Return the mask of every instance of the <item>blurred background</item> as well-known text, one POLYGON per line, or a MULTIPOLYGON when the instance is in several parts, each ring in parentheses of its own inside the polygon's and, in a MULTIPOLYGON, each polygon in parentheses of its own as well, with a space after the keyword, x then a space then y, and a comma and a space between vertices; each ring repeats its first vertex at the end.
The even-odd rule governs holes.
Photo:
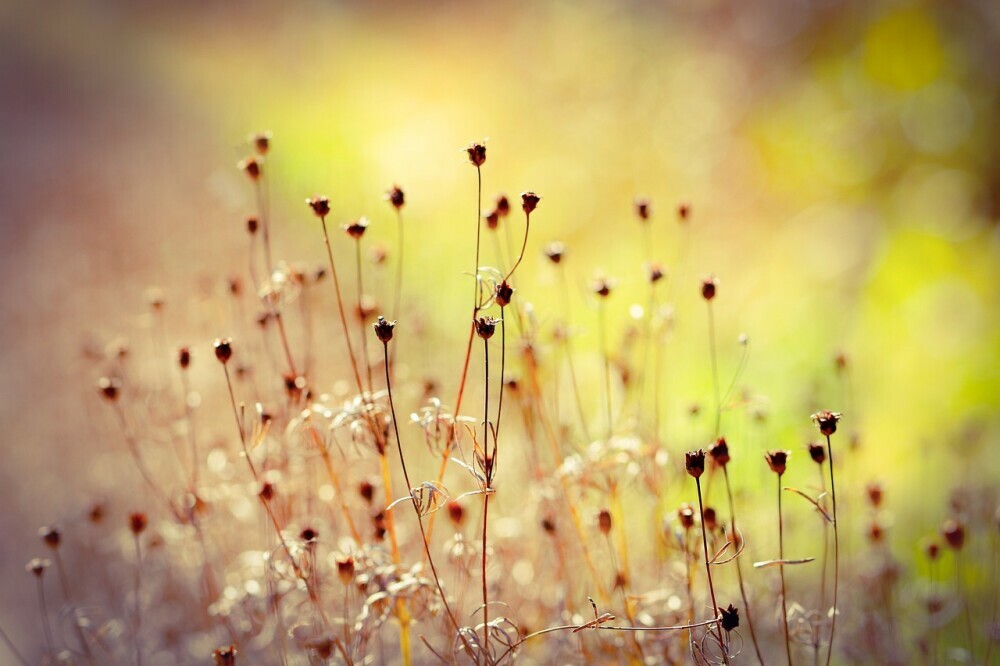
MULTIPOLYGON (((897 556, 911 564, 922 537, 935 532, 957 487, 996 493, 1000 471, 1000 162, 1000 6, 987 0, 884 2, 766 0, 754 3, 565 1, 505 2, 15 2, 0 3, 0 342, 4 460, 0 467, 0 576, 6 590, 0 620, 9 633, 32 629, 13 604, 32 591, 22 565, 37 552, 36 526, 82 515, 94 497, 116 493, 104 456, 121 448, 92 387, 100 371, 87 354, 125 335, 138 356, 156 344, 145 293, 158 286, 166 300, 165 340, 192 344, 205 361, 222 323, 200 305, 246 267, 245 217, 256 209, 252 189, 235 164, 249 153, 247 133, 273 131, 269 161, 275 255, 318 267, 325 259, 320 230, 302 200, 316 192, 330 195, 334 224, 367 215, 372 245, 395 251, 395 220, 382 195, 394 182, 405 188, 407 248, 403 312, 399 352, 408 377, 432 379, 453 396, 463 350, 475 234, 475 172, 461 149, 488 136, 483 182, 484 208, 499 194, 540 193, 519 290, 543 325, 573 309, 583 372, 598 378, 596 312, 587 284, 598 272, 618 279, 608 312, 623 321, 640 313, 648 294, 643 261, 662 261, 670 274, 674 317, 664 414, 673 451, 703 444, 711 434, 710 417, 690 418, 691 407, 712 401, 705 322, 698 284, 709 273, 720 280, 715 308, 721 377, 731 379, 741 358, 737 335, 747 333, 752 350, 744 376, 747 408, 725 416, 724 426, 754 452, 775 446, 796 449, 815 435, 807 416, 819 406, 844 411, 844 442, 854 441, 853 483, 882 480, 890 499, 897 556), (566 243, 567 290, 539 250, 552 239, 566 243), (644 226, 632 210, 636 196, 649 197, 653 213, 644 226), (685 225, 675 211, 682 202, 691 208, 685 225)), ((317 348, 341 352, 331 301, 321 300, 317 348)), ((388 301, 391 272, 373 266, 373 291, 388 301)), ((203 391, 225 390, 208 367, 203 391)), ((415 387, 403 398, 414 411, 421 394, 415 387)), ((330 358, 327 383, 344 370, 330 358)), ((486 237, 484 264, 496 258, 486 237)), ((599 414, 599 394, 584 399, 599 414)))

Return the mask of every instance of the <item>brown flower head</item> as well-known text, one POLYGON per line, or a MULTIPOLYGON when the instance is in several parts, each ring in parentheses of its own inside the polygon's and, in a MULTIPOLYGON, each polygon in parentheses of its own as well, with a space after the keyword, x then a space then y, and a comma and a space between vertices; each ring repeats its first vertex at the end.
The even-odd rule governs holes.
POLYGON ((940 555, 940 546, 937 541, 931 540, 925 545, 924 550, 927 557, 932 561, 937 560, 940 555))
POLYGON ((258 180, 262 172, 262 160, 259 160, 257 157, 251 156, 237 163, 237 168, 243 171, 254 181, 258 180))
POLYGON ((496 203, 496 210, 500 217, 507 217, 510 212, 510 204, 508 198, 502 194, 498 196, 496 203))
POLYGON ((556 531, 556 524, 552 516, 544 516, 541 521, 541 527, 546 533, 550 535, 554 535, 556 531))
POLYGON ((38 534, 39 536, 48 547, 54 550, 60 546, 61 540, 61 531, 55 526, 46 526, 39 529, 38 534))
POLYGON ((702 279, 701 290, 701 294, 706 301, 711 301, 716 296, 717 286, 717 281, 713 275, 702 279))
POLYGON ((836 432, 838 423, 841 417, 841 413, 833 412, 826 410, 822 410, 813 414, 811 418, 816 424, 823 435, 828 437, 832 435, 836 432))
POLYGON ((721 616, 720 626, 726 631, 731 632, 739 626, 739 613, 737 608, 732 603, 726 609, 718 608, 721 616))
POLYGON ((529 191, 522 193, 522 208, 526 215, 530 215, 535 210, 541 198, 533 192, 529 191))
POLYGON ((662 280, 665 275, 665 269, 660 263, 652 263, 647 266, 648 278, 651 284, 655 284, 661 280, 662 280))
POLYGON ((808 452, 812 460, 818 464, 822 465, 826 459, 826 448, 821 444, 816 442, 812 442, 807 445, 808 452))
POLYGON ((348 585, 353 581, 355 570, 355 562, 353 557, 346 555, 337 558, 336 561, 338 576, 342 584, 348 585))
POLYGON ((246 227, 248 234, 253 235, 257 233, 259 226, 259 219, 255 216, 249 216, 246 220, 246 227))
POLYGON ((376 335, 379 340, 386 344, 393 338, 393 330, 397 322, 386 320, 383 316, 379 316, 376 322, 372 325, 376 335))
POLYGON ((446 504, 449 517, 455 525, 460 525, 464 519, 464 508, 458 501, 451 500, 446 504))
POLYGON ((877 482, 871 482, 866 487, 866 492, 869 502, 873 508, 877 508, 881 505, 883 498, 883 487, 881 483, 877 482))
POLYGON ((132 512, 129 516, 129 527, 131 532, 136 536, 140 535, 146 528, 148 524, 148 520, 146 514, 141 512, 132 512))
POLYGON ((606 535, 611 532, 612 524, 612 517, 610 512, 606 509, 602 509, 598 514, 598 526, 601 533, 606 535))
POLYGON ((238 652, 235 645, 230 645, 221 647, 213 651, 213 658, 214 666, 235 666, 238 652))
POLYGON ((488 212, 483 215, 483 219, 486 223, 489 230, 494 230, 498 229, 500 216, 499 215, 498 210, 494 209, 488 212))
POLYGON ((787 461, 790 455, 790 451, 780 450, 775 450, 765 453, 765 459, 772 471, 780 476, 786 471, 787 461))
POLYGON ((263 131, 250 136, 250 141, 257 153, 263 156, 268 152, 270 145, 270 141, 273 136, 271 131, 263 131))
POLYGON ((316 195, 304 201, 310 206, 317 217, 324 218, 329 214, 330 210, 329 200, 328 197, 321 195, 316 195))
POLYGON ((550 261, 555 264, 561 263, 565 252, 565 248, 564 244, 558 241, 553 241, 546 246, 543 251, 550 261))
POLYGON ((372 483, 366 480, 360 483, 358 487, 358 493, 368 504, 372 503, 374 495, 374 487, 372 483))
POLYGON ((510 304, 514 291, 514 289, 504 280, 496 287, 495 298, 496 303, 502 308, 510 304))
POLYGON ((183 346, 178 349, 178 363, 181 369, 186 369, 189 367, 191 360, 191 352, 189 347, 183 346))
POLYGON ((220 363, 227 364, 231 358, 232 354, 232 341, 228 338, 217 338, 213 343, 216 357, 220 363))
POLYGON ((485 143, 479 142, 474 142, 465 149, 468 155, 470 163, 478 168, 484 164, 486 160, 486 148, 485 143))
POLYGON ((693 507, 687 503, 683 503, 678 510, 678 518, 681 525, 685 530, 692 528, 694 524, 694 518, 695 512, 693 507))
POLYGON ((965 529, 962 523, 953 519, 947 519, 941 528, 941 534, 948 546, 954 550, 959 550, 963 547, 965 539, 965 529))
POLYGON ((705 451, 701 449, 685 453, 685 469, 689 475, 697 479, 704 473, 705 467, 705 451))
POLYGON ((708 448, 708 454, 715 465, 719 467, 725 467, 730 460, 728 445, 724 437, 720 437, 708 448))
POLYGON ((40 558, 33 558, 26 564, 25 569, 37 577, 41 577, 44 575, 45 571, 51 564, 51 560, 40 558))
POLYGON ((273 484, 269 482, 264 482, 258 494, 260 498, 266 502, 271 500, 274 496, 276 492, 276 490, 273 484))
POLYGON ((683 203, 678 206, 677 210, 678 220, 682 223, 686 222, 689 218, 691 214, 691 205, 683 203))
POLYGON ((718 527, 717 517, 717 513, 715 509, 711 507, 704 507, 703 517, 704 523, 706 529, 711 532, 715 531, 718 527))
POLYGON ((348 235, 357 240, 363 236, 369 224, 368 220, 364 217, 360 217, 356 221, 346 224, 341 227, 348 235))
POLYGON ((651 208, 648 199, 644 198, 637 198, 634 203, 636 213, 640 220, 645 221, 649 219, 651 212, 651 208))
POLYGON ((120 394, 122 384, 121 380, 116 377, 100 377, 97 382, 97 388, 104 398, 112 402, 116 401, 120 394))
POLYGON ((490 316, 475 318, 474 322, 477 334, 486 341, 494 335, 496 326, 499 320, 490 316))
POLYGON ((610 279, 604 278, 597 278, 592 283, 591 288, 593 292, 602 298, 605 298, 609 296, 614 285, 610 279))
POLYGON ((307 544, 312 544, 318 541, 319 535, 318 531, 311 527, 306 527, 302 529, 299 536, 301 540, 307 544))
POLYGON ((392 188, 386 192, 385 199, 397 210, 401 209, 405 204, 405 195, 403 191, 399 186, 394 184, 392 188))

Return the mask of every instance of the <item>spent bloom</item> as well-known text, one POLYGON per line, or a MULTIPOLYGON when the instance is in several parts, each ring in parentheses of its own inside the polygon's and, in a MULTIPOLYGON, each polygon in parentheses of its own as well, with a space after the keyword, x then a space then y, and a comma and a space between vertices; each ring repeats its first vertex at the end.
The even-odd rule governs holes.
POLYGON ((832 412, 828 410, 822 410, 813 414, 811 418, 816 424, 823 435, 828 437, 832 435, 836 432, 838 422, 843 414, 836 412, 832 412))
POLYGON ((330 208, 328 197, 321 195, 316 195, 305 200, 306 204, 310 206, 317 217, 323 218, 330 213, 330 208))
POLYGON ((697 479, 704 473, 705 467, 705 451, 701 449, 685 453, 685 469, 689 475, 697 479))
POLYGON ((530 191, 522 193, 522 210, 528 215, 533 212, 540 200, 539 196, 533 192, 530 191))
POLYGON ((397 322, 386 320, 383 316, 379 316, 376 322, 372 325, 378 339, 384 343, 388 343, 393 338, 393 330, 397 322))
POLYGON ((775 450, 765 453, 765 459, 772 471, 780 476, 786 471, 787 460, 790 456, 790 452, 783 450, 775 450))
POLYGON ((468 155, 470 163, 478 168, 484 164, 486 160, 486 149, 485 142, 474 142, 465 149, 468 155))

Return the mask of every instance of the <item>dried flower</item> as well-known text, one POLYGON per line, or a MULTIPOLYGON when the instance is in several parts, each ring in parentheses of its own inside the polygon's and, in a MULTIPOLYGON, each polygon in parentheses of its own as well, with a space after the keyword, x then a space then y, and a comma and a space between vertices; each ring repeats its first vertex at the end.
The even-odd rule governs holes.
POLYGON ((940 546, 938 542, 932 540, 927 543, 924 549, 926 556, 932 561, 937 560, 940 555, 940 546))
POLYGON ((479 168, 485 163, 486 157, 486 148, 485 143, 478 142, 474 142, 466 148, 470 163, 479 168))
POLYGON ((495 301, 501 308, 506 307, 511 301, 514 291, 505 280, 496 286, 495 295, 495 301))
POLYGON ((715 298, 717 287, 717 281, 713 275, 702 279, 701 291, 703 297, 706 301, 710 301, 715 298))
POLYGON ((350 236, 355 239, 360 239, 364 234, 369 224, 368 220, 364 217, 360 217, 359 219, 348 224, 342 225, 342 229, 350 236))
POLYGON ((962 523, 953 519, 947 519, 941 528, 941 534, 948 546, 954 550, 959 550, 963 547, 965 539, 965 529, 962 523))
POLYGON ((354 578, 355 568, 355 562, 354 558, 348 555, 337 557, 336 562, 338 576, 342 584, 349 585, 354 578))
POLYGON ((263 131, 251 136, 250 139, 259 155, 266 155, 269 149, 270 141, 273 136, 271 131, 263 131))
POLYGON ((262 172, 261 161, 257 157, 251 156, 237 163, 237 168, 243 171, 254 181, 258 180, 262 172))
POLYGON ((45 571, 51 564, 51 560, 40 558, 33 558, 26 564, 25 569, 37 577, 42 577, 45 571))
POLYGON ((133 512, 129 514, 129 527, 134 536, 138 536, 146 529, 148 522, 146 514, 141 512, 133 512))
POLYGON ((477 318, 474 321, 477 334, 486 341, 494 335, 496 325, 500 320, 497 319, 490 316, 477 318))
POLYGON ((881 505, 883 498, 883 486, 877 482, 871 482, 866 487, 866 493, 869 501, 873 508, 877 508, 881 505))
POLYGON ((275 488, 273 484, 269 482, 264 482, 258 494, 261 499, 266 502, 271 500, 274 496, 276 492, 275 488))
POLYGON ((238 651, 234 645, 230 645, 221 647, 213 651, 213 660, 215 666, 234 666, 236 662, 236 658, 238 651))
POLYGON ((213 342, 216 358, 224 365, 228 363, 232 355, 232 341, 228 338, 218 338, 213 342))
POLYGON ((61 540, 61 533, 57 526, 46 526, 39 529, 38 534, 39 536, 48 547, 54 550, 60 546, 61 540))
POLYGON ((392 188, 386 192, 385 199, 397 210, 401 209, 405 204, 405 195, 402 189, 398 185, 394 184, 392 188))
POLYGON ((459 525, 463 522, 464 516, 464 508, 458 501, 451 500, 446 504, 449 517, 455 525, 459 525))
POLYGON ((257 217, 253 216, 249 216, 246 220, 246 227, 248 234, 253 235, 257 233, 259 226, 259 222, 257 217))
POLYGON ((687 221, 691 213, 691 208, 689 204, 683 203, 678 206, 677 211, 679 221, 683 223, 687 221))
POLYGON ((786 471, 787 461, 790 455, 790 451, 780 450, 773 450, 765 454, 765 458, 772 471, 780 476, 786 471))
POLYGON ((603 298, 609 296, 613 287, 613 283, 609 279, 603 278, 597 278, 592 283, 591 288, 594 293, 603 298))
POLYGON ((105 399, 112 402, 116 401, 119 397, 122 384, 121 380, 115 377, 100 377, 97 382, 97 388, 101 393, 105 399))
POLYGON ((705 451, 701 449, 685 453, 685 469, 689 475, 697 479, 704 473, 705 465, 705 451))
POLYGON ((645 221, 649 219, 651 212, 651 208, 648 199, 644 198, 637 198, 634 203, 637 216, 643 221, 645 221))
POLYGON ((726 609, 718 608, 721 616, 720 626, 727 632, 731 632, 739 626, 739 613, 737 608, 732 603, 726 609))
POLYGON ((510 212, 510 206, 508 198, 502 194, 497 197, 496 204, 495 208, 500 217, 507 217, 510 212))
POLYGON ((651 284, 655 284, 665 276, 665 270, 661 264, 657 263, 652 263, 647 266, 648 278, 651 284))
POLYGON ((191 360, 191 352, 189 347, 183 346, 178 349, 178 362, 181 369, 186 369, 189 367, 191 360))
POLYGON ((711 532, 717 529, 718 525, 717 518, 717 514, 715 509, 711 507, 704 507, 703 520, 706 529, 711 532))
POLYGON ((611 532, 612 524, 612 517, 610 513, 607 509, 601 509, 598 515, 598 527, 602 534, 606 535, 611 532))
POLYGON ((829 437, 836 432, 838 423, 841 417, 841 413, 833 412, 826 410, 822 410, 813 414, 811 418, 817 425, 822 435, 829 437))
POLYGON ((715 443, 711 444, 708 450, 708 453, 715 465, 719 467, 724 467, 730 460, 728 445, 724 437, 719 437, 715 443))
POLYGON ((324 218, 329 214, 330 210, 329 200, 327 196, 317 195, 306 199, 305 202, 310 206, 317 217, 324 218))
POLYGON ((543 251, 550 261, 555 264, 561 263, 565 252, 565 248, 564 244, 558 241, 553 241, 546 246, 543 251))
POLYGON ((807 446, 808 452, 813 461, 821 465, 826 461, 826 449, 822 444, 815 442, 810 442, 807 446))
POLYGON ((299 536, 301 540, 307 544, 311 544, 315 543, 318 539, 319 535, 318 531, 311 527, 306 527, 301 531, 299 536))
POLYGON ((491 211, 484 214, 483 218, 487 225, 488 229, 493 230, 497 229, 499 225, 499 212, 495 209, 491 211))
POLYGON ((550 516, 544 516, 541 521, 541 527, 546 533, 550 535, 554 535, 556 531, 556 525, 554 519, 550 516))
POLYGON ((522 210, 528 215, 535 210, 540 200, 539 196, 533 192, 530 191, 522 193, 522 210))
POLYGON ((383 316, 379 316, 376 322, 372 325, 376 335, 379 340, 386 344, 393 338, 393 330, 396 324, 396 321, 387 321, 383 316))
POLYGON ((683 503, 678 510, 678 518, 681 525, 686 531, 694 526, 694 518, 695 512, 693 507, 687 503, 683 503))
POLYGON ((374 493, 374 487, 372 483, 366 480, 360 483, 358 487, 359 494, 369 505, 373 501, 374 493))

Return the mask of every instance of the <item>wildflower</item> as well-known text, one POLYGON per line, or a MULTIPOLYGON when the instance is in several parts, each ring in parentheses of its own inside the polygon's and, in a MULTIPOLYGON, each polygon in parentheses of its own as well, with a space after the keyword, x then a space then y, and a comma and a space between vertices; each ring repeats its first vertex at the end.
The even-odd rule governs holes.
POLYGON ((836 432, 838 422, 842 416, 841 413, 833 412, 826 410, 822 410, 813 414, 811 418, 817 425, 822 435, 829 437, 836 432))
POLYGON ((965 539, 965 529, 963 524, 953 519, 947 519, 941 528, 941 534, 948 546, 954 550, 959 550, 963 547, 965 539))
POLYGON ((348 555, 337 557, 336 562, 338 576, 342 584, 349 585, 354 578, 355 568, 355 562, 354 558, 348 555))
POLYGON ((678 206, 677 211, 679 221, 683 223, 687 221, 691 213, 691 208, 689 204, 683 203, 678 206))
POLYGON ((403 191, 399 186, 394 184, 392 188, 386 192, 385 199, 397 210, 401 209, 405 204, 405 195, 403 191))
POLYGON ((530 191, 522 193, 522 208, 526 215, 530 215, 531 212, 533 212, 540 200, 540 197, 533 192, 530 191))
POLYGON ((554 535, 556 531, 556 525, 554 519, 550 516, 545 516, 541 521, 541 527, 546 533, 550 535, 554 535))
POLYGON ((232 341, 228 338, 218 338, 213 342, 216 358, 224 365, 228 363, 232 355, 232 341))
POLYGON ((706 529, 711 532, 715 530, 718 526, 717 519, 717 514, 715 509, 711 507, 705 507, 703 515, 704 524, 706 529))
POLYGON ((377 322, 372 325, 378 339, 384 343, 388 343, 393 338, 393 330, 396 324, 396 321, 387 321, 383 316, 379 316, 377 322))
POLYGON ((924 549, 926 556, 932 561, 937 560, 940 555, 940 545, 935 541, 931 541, 926 544, 924 549))
POLYGON ((807 445, 808 452, 813 461, 821 465, 826 461, 826 450, 823 445, 815 442, 812 442, 807 445))
POLYGON ((715 465, 719 467, 724 467, 730 460, 728 445, 724 437, 719 437, 715 443, 711 444, 708 450, 708 453, 715 465))
POLYGON ((257 233, 259 226, 259 222, 256 216, 249 216, 246 221, 246 226, 248 234, 253 235, 257 233))
POLYGON ((718 609, 721 614, 721 619, 720 623, 722 628, 727 632, 731 632, 739 626, 739 613, 737 608, 732 603, 725 609, 720 608, 718 609))
POLYGON ((118 399, 122 385, 121 380, 115 377, 102 377, 98 379, 97 388, 106 400, 113 402, 118 399))
POLYGON ((485 163, 486 157, 486 147, 484 143, 478 142, 474 142, 466 148, 470 163, 479 168, 485 163))
POLYGON ((495 301, 501 308, 506 307, 511 301, 514 290, 505 280, 498 284, 495 291, 495 301))
POLYGON ((39 529, 38 535, 48 547, 54 550, 60 546, 61 540, 61 531, 55 526, 46 526, 39 529))
POLYGON ((550 261, 555 264, 560 264, 565 252, 565 248, 564 244, 558 241, 553 241, 546 246, 543 251, 550 261))
POLYGON ((316 216, 322 218, 326 217, 330 213, 329 199, 325 196, 317 195, 311 198, 307 198, 305 201, 312 209, 316 216))
POLYGON ((237 168, 245 172, 251 180, 256 181, 258 180, 262 172, 261 163, 262 161, 257 159, 256 157, 250 156, 239 162, 238 161, 237 168))
POLYGON ((318 539, 319 535, 318 531, 311 527, 306 527, 301 531, 299 536, 301 540, 307 544, 314 544, 318 539))
POLYGON ((603 298, 609 296, 613 287, 613 283, 609 280, 604 278, 597 278, 592 284, 592 289, 594 293, 603 298))
POLYGON ((234 666, 236 662, 236 655, 239 653, 234 645, 228 645, 230 646, 221 647, 213 651, 213 660, 215 666, 234 666))
POLYGON ((359 219, 348 224, 342 225, 343 230, 354 239, 360 239, 364 234, 369 224, 368 220, 364 217, 360 217, 359 219))
POLYGON ((269 149, 271 139, 273 135, 270 131, 263 131, 251 136, 250 139, 259 155, 266 155, 269 149))
POLYGON ((484 213, 483 218, 487 225, 490 230, 494 230, 498 228, 499 222, 499 212, 495 209, 485 214, 484 213))
POLYGON ((705 465, 705 453, 703 449, 685 453, 685 469, 689 475, 697 479, 704 473, 705 465))
POLYGON ((611 531, 612 525, 612 518, 610 512, 606 509, 602 509, 598 515, 598 526, 602 534, 606 535, 611 531))
POLYGON ((509 216, 510 211, 510 206, 508 198, 502 194, 498 196, 496 203, 496 211, 501 218, 509 216))
POLYGON ((464 507, 456 501, 451 500, 446 504, 449 517, 455 525, 459 525, 463 522, 464 516, 464 507))
POLYGON ((132 533, 136 536, 140 534, 146 529, 148 522, 146 514, 139 512, 134 512, 129 514, 129 527, 132 533))
POLYGON ((51 560, 40 558, 33 558, 26 564, 25 569, 39 578, 43 576, 45 571, 51 564, 51 560))
POLYGON ((499 320, 490 316, 477 318, 474 321, 477 334, 483 339, 487 340, 493 336, 495 332, 495 328, 499 320))
POLYGON ((869 501, 873 508, 877 508, 881 505, 883 497, 883 488, 881 484, 877 482, 873 482, 866 486, 866 492, 869 501))
POLYGON ((274 496, 275 492, 275 488, 273 484, 269 482, 263 483, 259 492, 259 497, 266 502, 271 500, 274 496))
POLYGON ((650 202, 645 198, 637 198, 634 202, 636 213, 641 220, 645 221, 649 219, 651 211, 650 202))
POLYGON ((178 362, 181 369, 186 369, 189 367, 191 360, 191 356, 190 347, 185 346, 178 349, 178 362))
POLYGON ((363 481, 359 484, 358 489, 359 494, 369 505, 373 501, 374 493, 374 487, 372 483, 368 481, 363 481))
POLYGON ((717 281, 714 276, 710 276, 702 280, 701 291, 703 297, 706 301, 710 301, 715 297, 717 288, 717 281))
POLYGON ((780 476, 786 471, 787 460, 790 455, 790 451, 778 450, 773 450, 765 454, 765 459, 772 471, 780 476))

